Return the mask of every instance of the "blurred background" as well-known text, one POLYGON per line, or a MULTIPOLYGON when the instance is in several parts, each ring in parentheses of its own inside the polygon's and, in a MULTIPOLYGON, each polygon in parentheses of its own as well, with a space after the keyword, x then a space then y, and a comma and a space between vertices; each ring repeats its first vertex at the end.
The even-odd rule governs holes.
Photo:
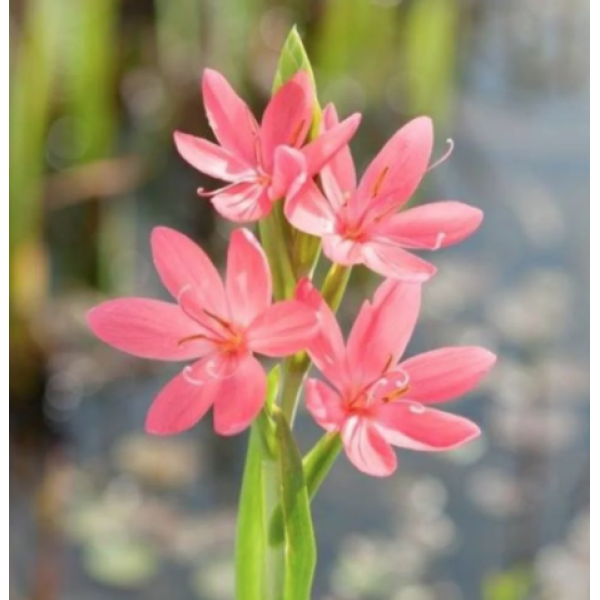
MULTIPOLYGON (((209 418, 185 436, 156 439, 143 433, 143 418, 154 394, 172 374, 172 368, 123 356, 94 340, 84 326, 85 310, 103 298, 120 295, 164 296, 149 259, 148 232, 156 224, 171 225, 193 236, 221 266, 230 225, 215 217, 210 204, 194 195, 198 185, 211 185, 176 156, 171 139, 174 127, 210 137, 199 94, 201 68, 219 68, 258 112, 267 100, 279 50, 290 27, 298 23, 315 68, 322 102, 334 100, 342 113, 361 110, 365 118, 352 146, 360 170, 392 133, 411 116, 427 112, 435 118, 438 157, 451 136, 457 145, 451 160, 428 175, 416 201, 457 198, 485 209, 486 219, 480 231, 464 244, 433 256, 440 273, 425 289, 424 312, 408 354, 443 345, 480 343, 501 356, 493 376, 475 393, 451 408, 478 421, 485 432, 481 440, 460 451, 438 456, 402 453, 397 475, 384 481, 368 479, 341 458, 313 505, 320 554, 315 600, 584 600, 589 597, 589 250, 589 5, 582 0, 11 0, 10 167, 10 421, 11 433, 10 546, 11 600, 88 600, 117 599, 233 600, 232 554, 236 507, 246 439, 222 440, 213 435, 209 418)), ((357 269, 339 316, 346 329, 377 280, 357 269)), ((304 450, 321 432, 304 414, 297 429, 304 450)))

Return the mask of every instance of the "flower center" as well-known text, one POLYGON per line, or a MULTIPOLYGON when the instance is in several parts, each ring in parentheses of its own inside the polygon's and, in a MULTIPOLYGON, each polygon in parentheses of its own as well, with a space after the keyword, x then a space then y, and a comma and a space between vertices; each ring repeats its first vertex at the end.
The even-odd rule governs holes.
POLYGON ((394 373, 395 376, 401 374, 403 379, 397 379, 393 384, 390 380, 390 376, 385 377, 385 373, 378 379, 354 395, 351 400, 347 402, 346 409, 355 414, 368 414, 375 403, 386 404, 396 401, 405 395, 410 389, 410 384, 408 374, 403 371, 394 373))
POLYGON ((219 348, 221 352, 228 354, 235 354, 244 348, 244 338, 241 332, 232 332, 232 336, 224 340, 219 343, 219 348))
POLYGON ((245 343, 245 339, 244 332, 238 329, 235 325, 206 309, 202 309, 202 312, 209 318, 208 322, 199 323, 205 328, 207 332, 190 335, 179 340, 178 345, 182 345, 194 341, 206 341, 216 345, 219 351, 231 355, 235 354, 244 349, 245 343), (211 327, 211 320, 213 323, 211 327))

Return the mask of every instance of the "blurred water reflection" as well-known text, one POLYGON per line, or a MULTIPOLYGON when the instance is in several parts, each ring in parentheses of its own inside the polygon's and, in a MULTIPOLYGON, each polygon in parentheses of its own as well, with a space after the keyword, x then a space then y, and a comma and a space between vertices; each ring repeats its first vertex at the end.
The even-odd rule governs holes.
MULTIPOLYGON (((150 14, 150 3, 123 3, 121 55, 110 67, 120 74, 111 91, 121 104, 119 114, 107 112, 103 121, 119 128, 114 157, 138 157, 143 166, 103 201, 102 185, 88 178, 79 198, 70 178, 65 188, 74 206, 46 215, 43 228, 52 262, 52 289, 41 294, 41 309, 29 313, 33 342, 25 335, 18 348, 42 348, 41 374, 46 390, 41 405, 26 385, 10 419, 19 444, 13 452, 11 556, 14 598, 97 600, 101 598, 232 599, 232 545, 236 504, 245 439, 217 440, 206 423, 178 439, 157 440, 142 435, 143 416, 152 396, 169 374, 161 367, 125 357, 99 345, 84 332, 82 314, 95 298, 81 284, 98 286, 106 293, 162 294, 148 263, 147 233, 155 223, 172 224, 196 235, 220 261, 230 226, 216 221, 207 206, 193 196, 199 180, 172 155, 169 130, 186 120, 187 130, 204 128, 196 87, 201 63, 221 68, 247 90, 257 107, 264 100, 280 43, 294 20, 303 24, 326 100, 335 99, 345 111, 365 110, 365 120, 353 148, 361 165, 409 114, 432 110, 437 118, 439 152, 446 136, 457 142, 453 159, 429 175, 421 199, 459 198, 484 208, 487 220, 475 238, 434 257, 440 273, 425 289, 424 313, 409 353, 447 344, 479 343, 495 350, 502 359, 486 386, 455 408, 483 425, 484 437, 464 450, 443 456, 401 454, 399 474, 384 482, 367 479, 341 459, 313 505, 321 558, 315 598, 338 600, 580 600, 589 597, 589 502, 588 271, 589 131, 587 6, 583 0, 457 1, 332 0, 328 2, 184 2, 182 11, 161 0, 150 14), (427 79, 418 81, 419 59, 427 79), (238 69, 247 55, 248 72, 238 69)), ((49 123, 39 155, 55 178, 91 159, 111 157, 81 125, 91 113, 73 108, 49 123)), ((340 318, 348 326, 362 297, 376 282, 360 270, 352 276, 353 294, 343 307, 340 318)), ((23 217, 13 252, 18 261, 39 237, 23 217)), ((306 449, 320 433, 305 415, 298 430, 306 449)), ((15 198, 32 190, 24 185, 11 191, 11 233, 15 198)), ((15 350, 18 365, 28 362, 15 350)))

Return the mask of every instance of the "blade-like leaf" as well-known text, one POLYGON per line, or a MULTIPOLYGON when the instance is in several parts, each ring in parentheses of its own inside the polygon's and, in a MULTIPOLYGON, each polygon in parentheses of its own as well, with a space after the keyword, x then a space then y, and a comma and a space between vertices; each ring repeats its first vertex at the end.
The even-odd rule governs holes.
POLYGON ((309 74, 314 88, 316 89, 313 70, 299 33, 295 25, 288 35, 281 52, 277 70, 274 80, 273 87, 273 93, 284 83, 292 77, 300 70, 306 70, 309 74))
POLYGON ((284 558, 285 568, 283 600, 310 600, 312 583, 316 562, 316 546, 310 510, 310 501, 304 477, 302 459, 286 419, 282 413, 277 411, 275 417, 280 452, 278 461, 285 542, 284 547, 284 558))
POLYGON ((421 0, 410 5, 405 21, 406 31, 404 52, 408 77, 407 98, 409 111, 414 114, 428 113, 437 119, 445 119, 452 107, 453 83, 455 79, 457 44, 458 38, 458 16, 459 4, 454 0, 421 0))
MULTIPOLYGON (((326 434, 321 439, 303 459, 303 468, 306 485, 309 498, 313 498, 335 462, 342 448, 342 441, 340 436, 336 434, 326 434)), ((271 518, 269 524, 269 544, 277 546, 284 541, 283 520, 282 508, 280 504, 276 509, 271 518)))
MULTIPOLYGON (((267 569, 273 566, 268 555, 274 551, 267 549, 267 505, 274 500, 268 498, 270 490, 277 489, 278 485, 276 464, 265 451, 265 445, 261 439, 261 432, 257 423, 251 429, 239 505, 235 554, 236 570, 236 600, 265 600, 273 597, 268 584, 267 569)), ((275 367, 269 374, 266 410, 270 410, 277 393, 279 382, 279 368, 275 367)), ((266 414, 263 419, 270 419, 266 414)))

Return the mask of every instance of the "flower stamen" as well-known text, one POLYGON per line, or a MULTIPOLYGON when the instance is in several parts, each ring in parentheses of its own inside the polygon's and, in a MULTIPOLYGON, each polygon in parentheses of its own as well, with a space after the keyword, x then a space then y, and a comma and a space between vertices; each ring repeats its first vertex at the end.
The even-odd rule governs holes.
POLYGON ((453 152, 455 146, 454 141, 449 137, 446 141, 448 148, 444 154, 439 159, 429 166, 426 172, 428 172, 436 168, 442 164, 450 157, 453 152))
POLYGON ((386 177, 390 169, 387 165, 381 172, 375 182, 372 188, 371 193, 371 197, 374 198, 378 195, 380 191, 386 177))

